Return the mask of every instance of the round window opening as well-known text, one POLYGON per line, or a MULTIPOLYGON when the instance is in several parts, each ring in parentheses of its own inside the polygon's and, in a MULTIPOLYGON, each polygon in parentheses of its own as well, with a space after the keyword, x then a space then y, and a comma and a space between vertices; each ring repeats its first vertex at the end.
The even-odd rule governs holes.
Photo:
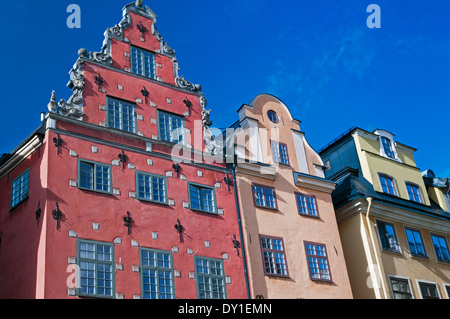
POLYGON ((273 123, 277 123, 278 121, 278 117, 276 113, 274 111, 270 110, 269 112, 268 110, 268 114, 267 112, 269 120, 273 122, 273 123))

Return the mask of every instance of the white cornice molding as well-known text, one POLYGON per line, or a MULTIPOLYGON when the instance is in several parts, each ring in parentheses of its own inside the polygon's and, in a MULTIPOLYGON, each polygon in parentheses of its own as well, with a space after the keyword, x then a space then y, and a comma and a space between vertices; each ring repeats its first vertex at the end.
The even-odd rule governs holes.
MULTIPOLYGON (((418 212, 387 204, 374 200, 371 208, 370 215, 377 218, 400 223, 407 226, 420 228, 424 228, 430 231, 444 233, 448 233, 450 228, 450 220, 418 212)), ((366 198, 359 198, 346 205, 337 209, 335 209, 338 222, 340 222, 356 214, 361 213, 366 214, 367 212, 368 204, 366 198)))
POLYGON ((296 172, 294 172, 294 181, 295 185, 300 187, 307 188, 320 191, 331 194, 334 191, 337 184, 333 182, 320 178, 314 176, 310 176, 296 172))
POLYGON ((272 166, 266 166, 260 165, 256 163, 240 163, 238 158, 238 162, 236 172, 238 174, 245 174, 254 176, 271 180, 275 180, 276 174, 276 167, 272 166))
POLYGON ((11 158, 7 160, 5 164, 0 168, 0 180, 4 177, 10 172, 17 166, 27 158, 37 149, 42 145, 41 139, 37 135, 33 136, 28 142, 14 153, 11 158))

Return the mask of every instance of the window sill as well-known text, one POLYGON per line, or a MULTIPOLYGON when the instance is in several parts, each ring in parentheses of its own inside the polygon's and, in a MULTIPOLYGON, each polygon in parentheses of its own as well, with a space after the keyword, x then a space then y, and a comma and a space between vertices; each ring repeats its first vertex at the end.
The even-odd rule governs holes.
POLYGON ((79 190, 86 191, 99 194, 110 195, 114 195, 112 191, 110 192, 100 191, 86 188, 80 187, 78 187, 79 190))
POLYGON ((278 208, 275 208, 267 206, 257 205, 255 203, 254 207, 258 208, 265 209, 273 211, 279 211, 278 208))
POLYGON ((28 200, 29 196, 29 194, 27 197, 23 199, 14 206, 9 208, 11 209, 8 211, 11 213, 22 204, 28 200))
POLYGON ((403 255, 402 251, 393 250, 381 248, 381 250, 382 252, 391 253, 396 255, 403 256, 403 255))
POLYGON ((166 206, 170 206, 168 202, 167 201, 165 202, 156 201, 147 199, 141 198, 136 197, 137 200, 140 201, 147 203, 158 204, 160 204, 166 206))
POLYGON ((298 213, 299 215, 304 217, 316 219, 320 219, 320 216, 319 215, 315 215, 300 213, 298 213))
POLYGON ((197 212, 213 215, 219 216, 219 214, 217 210, 213 212, 199 209, 192 208, 188 208, 191 210, 195 212, 197 212))
POLYGON ((427 255, 421 256, 423 255, 418 255, 410 253, 409 255, 410 257, 415 259, 415 258, 423 260, 427 260, 428 261, 430 260, 428 256, 427 255))

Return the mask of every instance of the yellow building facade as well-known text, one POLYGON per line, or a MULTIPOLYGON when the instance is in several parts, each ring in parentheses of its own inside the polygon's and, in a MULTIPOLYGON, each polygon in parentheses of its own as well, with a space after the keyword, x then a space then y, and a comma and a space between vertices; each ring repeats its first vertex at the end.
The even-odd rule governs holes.
POLYGON ((422 299, 435 298, 448 299, 450 295, 450 260, 449 253, 450 227, 450 216, 448 208, 448 179, 438 179, 425 176, 417 166, 414 157, 415 149, 396 141, 393 134, 385 130, 377 130, 371 132, 358 128, 353 128, 319 151, 324 163, 326 177, 338 183, 332 195, 354 298, 360 299, 378 299, 411 298, 422 299))
POLYGON ((233 144, 235 151, 235 176, 243 228, 243 242, 247 260, 251 298, 278 299, 287 299, 352 298, 351 290, 331 196, 336 184, 324 179, 323 163, 318 153, 311 148, 300 128, 300 121, 294 119, 287 106, 276 97, 262 93, 247 105, 243 105, 238 111, 239 119, 230 129, 228 144, 233 144))

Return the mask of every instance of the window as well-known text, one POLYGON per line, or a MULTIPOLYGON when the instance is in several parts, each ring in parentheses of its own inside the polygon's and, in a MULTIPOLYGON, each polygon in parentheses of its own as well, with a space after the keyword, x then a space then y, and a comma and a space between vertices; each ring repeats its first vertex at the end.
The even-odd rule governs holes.
POLYGON ((136 108, 135 104, 112 98, 108 96, 108 110, 107 117, 108 127, 117 129, 133 133, 137 132, 136 131, 136 108))
POLYGON ((101 297, 114 297, 114 262, 113 245, 108 243, 104 243, 82 240, 77 240, 77 249, 78 265, 80 268, 80 288, 78 288, 78 294, 101 297))
POLYGON ((423 257, 427 257, 425 249, 420 231, 415 229, 405 227, 406 237, 408 241, 411 255, 414 256, 423 257))
POLYGON ((396 189, 395 188, 394 179, 391 177, 387 175, 381 174, 379 174, 380 181, 383 192, 389 194, 393 195, 397 195, 396 189))
POLYGON ((274 162, 280 164, 289 165, 289 161, 288 152, 286 144, 271 141, 271 145, 273 158, 274 162))
POLYGON ((143 200, 161 203, 167 203, 167 182, 166 177, 160 176, 138 171, 136 172, 137 194, 137 199, 143 200))
POLYGON ((131 47, 131 72, 149 78, 155 79, 156 77, 155 61, 155 57, 154 53, 132 46, 131 47))
POLYGON ((438 235, 432 234, 431 236, 433 245, 436 253, 437 259, 438 261, 443 262, 450 262, 450 256, 448 246, 445 237, 438 235))
POLYGON ((384 250, 396 252, 400 252, 400 248, 395 231, 394 225, 390 223, 387 222, 377 221, 378 232, 381 243, 382 249, 384 250))
POLYGON ((197 285, 197 294, 199 299, 226 299, 226 293, 225 278, 223 266, 223 261, 216 259, 194 256, 195 266, 195 273, 197 285))
POLYGON ((140 248, 141 264, 141 288, 143 299, 174 299, 174 290, 173 273, 172 254, 170 252, 140 248))
POLYGON ((385 154, 390 158, 395 158, 395 155, 392 147, 392 143, 391 140, 383 136, 381 138, 382 144, 384 151, 385 154))
POLYGON ((183 117, 168 113, 159 111, 158 113, 159 121, 159 139, 165 141, 175 143, 185 144, 185 123, 183 117))
POLYGON ((215 191, 213 187, 190 183, 188 183, 190 203, 190 208, 196 210, 212 213, 216 213, 216 204, 215 191))
POLYGON ((23 173, 13 180, 11 188, 11 201, 10 208, 12 209, 19 205, 21 203, 26 199, 28 198, 29 194, 29 178, 30 170, 28 169, 23 172, 23 173))
POLYGON ((423 299, 440 299, 438 289, 435 283, 419 282, 419 285, 421 293, 423 299))
POLYGON ((412 299, 412 295, 410 287, 409 282, 407 279, 403 279, 392 277, 390 277, 390 282, 393 299, 412 299))
POLYGON ((85 160, 79 160, 78 165, 78 184, 79 188, 84 189, 107 193, 111 193, 112 189, 111 166, 109 165, 97 163, 85 160))
POLYGON ((298 210, 299 214, 318 217, 318 213, 316 201, 316 198, 313 196, 304 195, 299 193, 296 193, 297 202, 298 206, 298 210))
POLYGON ((269 187, 260 185, 253 185, 254 204, 257 206, 262 207, 277 209, 275 190, 273 187, 269 187))
POLYGON ((270 121, 274 123, 278 123, 278 119, 279 120, 277 115, 274 111, 270 110, 269 110, 267 114, 270 121))
POLYGON ((326 249, 325 245, 321 244, 313 243, 309 242, 305 242, 306 255, 310 274, 310 278, 313 280, 318 280, 331 281, 331 275, 329 267, 326 249))
POLYGON ((421 194, 419 186, 416 185, 411 183, 406 183, 407 192, 408 192, 409 199, 416 202, 423 203, 421 194))
POLYGON ((288 276, 288 272, 287 265, 284 248, 284 243, 282 238, 271 237, 265 236, 260 235, 260 241, 261 249, 263 260, 264 273, 267 275, 285 276, 286 277, 288 276))

